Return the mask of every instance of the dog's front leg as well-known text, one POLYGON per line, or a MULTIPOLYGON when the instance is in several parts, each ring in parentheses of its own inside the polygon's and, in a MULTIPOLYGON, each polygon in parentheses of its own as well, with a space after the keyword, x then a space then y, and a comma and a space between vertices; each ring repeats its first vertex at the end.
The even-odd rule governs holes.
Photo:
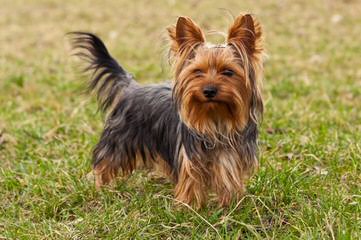
POLYGON ((205 179, 207 177, 203 173, 202 168, 199 167, 189 159, 185 158, 181 163, 179 172, 178 179, 175 189, 175 196, 177 200, 190 205, 194 203, 197 208, 201 208, 206 198, 207 191, 205 185, 205 179))
POLYGON ((232 154, 232 152, 220 154, 218 159, 211 165, 210 169, 213 189, 216 193, 218 197, 218 201, 220 206, 228 206, 231 202, 233 197, 237 197, 237 201, 244 194, 245 188, 244 183, 247 176, 245 169, 240 158, 238 158, 236 154, 232 154))

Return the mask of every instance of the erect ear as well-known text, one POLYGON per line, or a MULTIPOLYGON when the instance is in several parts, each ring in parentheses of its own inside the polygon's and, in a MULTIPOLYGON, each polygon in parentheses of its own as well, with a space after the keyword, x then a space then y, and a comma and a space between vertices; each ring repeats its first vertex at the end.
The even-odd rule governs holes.
POLYGON ((228 34, 227 43, 232 45, 236 47, 241 51, 245 50, 248 56, 254 57, 258 57, 262 52, 262 42, 261 44, 262 31, 260 25, 249 13, 245 15, 241 15, 237 17, 232 25, 229 29, 228 34))
POLYGON ((169 36, 171 40, 171 50, 175 52, 181 51, 198 46, 200 44, 205 42, 205 37, 203 32, 197 24, 191 19, 187 17, 179 17, 177 21, 176 26, 172 26, 167 29, 168 31, 169 36))

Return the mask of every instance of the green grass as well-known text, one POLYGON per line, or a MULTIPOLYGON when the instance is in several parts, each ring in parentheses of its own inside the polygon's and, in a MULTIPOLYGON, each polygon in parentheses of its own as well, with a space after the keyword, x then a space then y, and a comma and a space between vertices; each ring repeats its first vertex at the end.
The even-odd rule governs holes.
MULTIPOLYGON (((361 234, 361 28, 361 4, 358 0, 330 1, 195 1, 98 1, 0 0, 0 178, 0 239, 183 239, 248 239, 361 239, 361 234), (114 56, 143 83, 158 82, 171 77, 165 56, 167 44, 163 39, 165 27, 174 22, 179 15, 190 15, 206 29, 226 30, 231 21, 230 12, 235 15, 241 12, 253 12, 264 26, 268 59, 265 65, 264 94, 266 101, 266 110, 260 136, 261 165, 257 174, 250 180, 245 198, 226 209, 218 209, 214 203, 199 211, 174 206, 171 183, 149 178, 145 172, 138 172, 128 179, 117 183, 114 187, 97 192, 87 176, 91 169, 90 163, 91 151, 102 129, 102 115, 96 112, 95 99, 82 94, 86 77, 80 74, 79 62, 70 56, 70 46, 64 34, 69 31, 82 30, 95 32, 101 36, 114 56)), ((217 36, 209 36, 213 40, 223 40, 217 36)))

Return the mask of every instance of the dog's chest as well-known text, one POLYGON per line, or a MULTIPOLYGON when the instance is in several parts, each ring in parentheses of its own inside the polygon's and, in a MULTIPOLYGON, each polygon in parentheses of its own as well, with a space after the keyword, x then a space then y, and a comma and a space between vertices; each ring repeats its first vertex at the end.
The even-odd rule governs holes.
POLYGON ((211 144, 207 142, 203 142, 202 144, 203 144, 202 148, 204 156, 203 155, 204 160, 208 162, 209 163, 213 163, 230 162, 239 161, 241 157, 237 151, 229 145, 227 144, 218 144, 220 143, 211 144))

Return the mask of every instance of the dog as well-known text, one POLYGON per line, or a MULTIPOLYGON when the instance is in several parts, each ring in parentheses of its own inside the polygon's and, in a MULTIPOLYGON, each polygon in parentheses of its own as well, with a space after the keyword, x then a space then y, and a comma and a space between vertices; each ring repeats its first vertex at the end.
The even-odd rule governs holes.
POLYGON ((257 144, 258 130, 263 114, 263 102, 261 94, 261 83, 263 76, 263 45, 261 25, 251 14, 237 16, 229 29, 225 44, 211 44, 206 42, 205 35, 199 26, 189 17, 179 17, 176 24, 167 28, 170 41, 170 56, 174 74, 174 81, 157 85, 140 85, 109 53, 103 42, 94 34, 83 32, 72 32, 72 43, 77 55, 88 63, 86 71, 92 71, 89 89, 95 92, 101 108, 107 115, 104 129, 93 151, 93 168, 95 176, 95 183, 97 188, 109 183, 118 175, 129 175, 136 169, 142 168, 160 170, 175 183, 175 200, 201 208, 207 201, 209 192, 216 193, 220 206, 228 206, 234 198, 238 199, 244 194, 246 182, 258 168, 258 153, 257 144))

